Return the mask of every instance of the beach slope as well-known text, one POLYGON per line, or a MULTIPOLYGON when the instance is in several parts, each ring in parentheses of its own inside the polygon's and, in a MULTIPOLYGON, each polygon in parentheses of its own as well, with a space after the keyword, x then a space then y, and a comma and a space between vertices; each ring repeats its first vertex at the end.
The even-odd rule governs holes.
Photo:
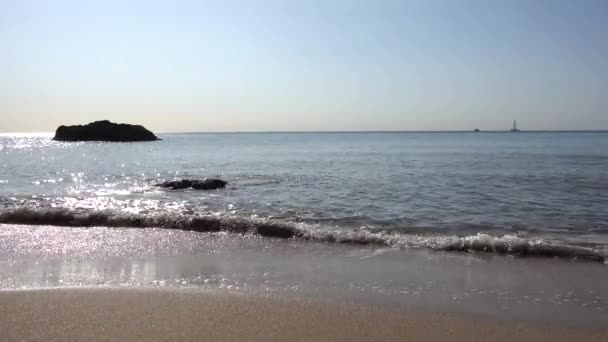
POLYGON ((571 329, 555 326, 546 326, 507 321, 490 320, 445 314, 381 311, 370 307, 344 304, 318 303, 288 299, 222 294, 191 290, 115 289, 63 289, 59 290, 25 290, 0 292, 0 328, 2 340, 17 341, 86 341, 99 340, 110 341, 131 340, 164 341, 174 340, 189 341, 410 341, 553 341, 608 341, 608 331, 571 329))

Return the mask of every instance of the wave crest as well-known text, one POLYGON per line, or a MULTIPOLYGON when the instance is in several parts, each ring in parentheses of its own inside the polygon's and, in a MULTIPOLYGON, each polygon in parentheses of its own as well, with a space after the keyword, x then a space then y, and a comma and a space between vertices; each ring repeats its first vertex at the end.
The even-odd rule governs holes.
POLYGON ((155 215, 133 214, 111 211, 84 211, 62 208, 43 209, 20 208, 0 211, 0 223, 38 225, 48 225, 74 227, 89 227, 96 226, 142 228, 159 228, 206 232, 216 232, 221 231, 246 234, 254 234, 266 237, 289 238, 335 243, 386 246, 404 248, 426 248, 445 251, 480 252, 521 256, 544 257, 556 257, 608 263, 608 254, 602 250, 553 241, 520 237, 513 235, 495 236, 483 233, 465 236, 445 235, 418 235, 393 232, 372 232, 361 229, 357 230, 335 229, 325 226, 300 223, 274 221, 267 219, 250 219, 216 216, 187 216, 175 214, 159 214, 155 215))

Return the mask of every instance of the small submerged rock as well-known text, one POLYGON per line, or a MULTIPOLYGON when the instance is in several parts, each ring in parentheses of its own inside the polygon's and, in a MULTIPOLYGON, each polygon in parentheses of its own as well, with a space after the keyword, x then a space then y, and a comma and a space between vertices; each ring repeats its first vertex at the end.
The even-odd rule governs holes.
POLYGON ((186 189, 205 190, 211 190, 223 188, 228 184, 226 181, 220 179, 206 178, 202 180, 192 179, 187 179, 167 181, 160 183, 156 184, 157 186, 174 190, 186 189))

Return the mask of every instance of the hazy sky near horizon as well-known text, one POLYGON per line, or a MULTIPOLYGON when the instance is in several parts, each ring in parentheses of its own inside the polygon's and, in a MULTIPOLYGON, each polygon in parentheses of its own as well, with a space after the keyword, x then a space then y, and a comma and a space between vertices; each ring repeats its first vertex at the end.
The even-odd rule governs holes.
POLYGON ((99 119, 142 124, 157 132, 202 131, 403 130, 431 130, 508 129, 515 118, 522 129, 608 129, 608 1, 515 0, 391 1, 344 0, 330 1, 158 1, 0 0, 0 132, 29 131, 51 131, 61 124, 79 124, 99 119))

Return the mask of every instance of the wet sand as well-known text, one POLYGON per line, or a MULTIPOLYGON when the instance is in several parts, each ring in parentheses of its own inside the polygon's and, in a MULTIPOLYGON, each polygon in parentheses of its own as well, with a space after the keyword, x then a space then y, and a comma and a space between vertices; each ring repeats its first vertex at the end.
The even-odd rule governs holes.
POLYGON ((34 290, 0 291, 0 339, 11 341, 91 341, 95 340, 112 341, 138 340, 155 341, 171 340, 192 341, 421 341, 557 341, 608 341, 608 329, 563 328, 557 325, 547 325, 472 317, 462 315, 408 311, 392 311, 352 304, 305 301, 287 298, 235 295, 197 290, 119 289, 49 289, 34 290))
POLYGON ((169 291, 185 289, 256 294, 271 294, 284 297, 361 304, 388 310, 416 312, 442 312, 504 321, 515 320, 532 324, 548 324, 570 327, 603 328, 608 320, 608 275, 605 264, 545 258, 521 258, 498 256, 485 253, 456 253, 308 242, 286 239, 269 239, 243 235, 218 233, 203 234, 192 232, 140 228, 132 229, 95 227, 76 228, 37 226, 0 225, 0 290, 79 288, 155 288, 169 291))

